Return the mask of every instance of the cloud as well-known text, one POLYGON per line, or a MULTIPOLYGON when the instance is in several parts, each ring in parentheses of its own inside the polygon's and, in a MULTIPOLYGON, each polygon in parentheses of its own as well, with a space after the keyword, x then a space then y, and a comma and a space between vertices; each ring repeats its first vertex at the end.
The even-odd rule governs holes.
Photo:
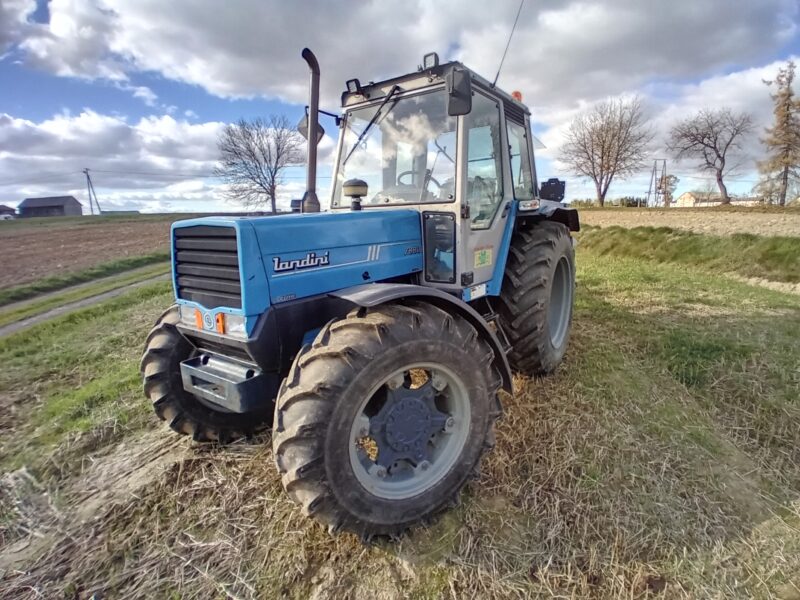
MULTIPOLYGON (((29 196, 71 194, 82 199, 85 193, 84 168, 89 168, 103 209, 108 205, 120 209, 155 210, 159 207, 170 211, 215 210, 224 211, 241 210, 241 206, 224 200, 220 184, 212 175, 218 158, 217 139, 224 124, 220 122, 191 122, 168 115, 148 116, 133 122, 119 115, 105 115, 86 109, 79 114, 62 113, 38 122, 0 113, 0 195, 5 203, 14 204, 29 196)), ((288 208, 290 199, 301 197, 305 187, 305 166, 287 168, 283 184, 279 189, 279 207, 288 208)), ((334 142, 327 134, 319 144, 321 175, 318 195, 327 203, 329 177, 325 175, 332 160, 334 142)))
POLYGON ((80 0, 51 0, 49 6, 50 24, 28 24, 27 35, 20 45, 28 64, 57 75, 89 79, 105 79, 115 81, 127 81, 126 66, 122 60, 112 52, 111 44, 119 33, 118 24, 112 11, 92 1, 80 0))
POLYGON ((29 26, 28 22, 28 18, 36 9, 36 0, 4 0, 0 5, 0 58, 2 58, 4 52, 13 45, 17 43, 27 35, 29 26))
MULTIPOLYGON (((325 104, 333 106, 346 78, 376 79, 414 70, 425 51, 438 50, 444 58, 461 59, 490 79, 496 71, 517 5, 457 0, 349 3, 320 1, 297 3, 255 0, 239 2, 222 10, 215 0, 88 0, 52 0, 50 25, 35 27, 21 45, 30 63, 58 74, 89 78, 124 79, 131 71, 149 71, 200 87, 219 97, 273 97, 297 103, 306 101, 307 70, 298 53, 304 45, 316 51, 322 67, 325 104)), ((631 0, 607 0, 603 2, 543 0, 525 5, 499 83, 523 90, 535 106, 568 105, 637 88, 655 79, 676 78, 686 80, 704 78, 730 68, 760 64, 797 36, 798 5, 794 0, 710 0, 690 5, 669 0, 638 2, 631 0)))
MULTIPOLYGON (((345 79, 375 80, 412 71, 426 51, 438 51, 444 60, 459 59, 492 80, 504 49, 517 4, 454 0, 395 2, 280 2, 276 0, 242 0, 223 9, 213 0, 51 0, 49 24, 30 23, 33 0, 6 0, 0 9, 0 47, 14 45, 24 63, 61 76, 113 81, 157 109, 159 100, 151 89, 130 84, 133 74, 144 72, 196 86, 222 98, 263 97, 305 104, 309 73, 299 54, 304 45, 315 50, 322 68, 323 108, 335 108, 345 79)), ((566 176, 563 166, 555 162, 565 129, 573 116, 604 97, 639 92, 650 106, 658 136, 653 155, 664 156, 663 138, 673 120, 710 103, 754 112, 759 129, 768 122, 771 108, 762 77, 772 77, 777 69, 776 57, 797 41, 799 9, 796 0, 710 0, 688 4, 669 0, 646 2, 631 0, 539 0, 525 4, 498 85, 523 91, 547 149, 538 153, 547 168, 566 176)), ((109 121, 97 136, 118 135, 117 146, 137 148, 136 163, 160 169, 179 160, 207 164, 209 146, 179 135, 206 135, 194 112, 187 110, 181 120, 115 124, 109 121), (150 132, 153 126, 165 128, 165 137, 150 132)), ((81 160, 103 144, 88 145, 76 139, 55 140, 55 147, 76 151, 81 160)), ((612 194, 646 186, 646 174, 635 183, 614 185, 612 194)), ((40 123, 29 132, 33 142, 51 143, 40 123)), ((72 125, 89 127, 93 120, 112 119, 87 112, 72 125)), ((758 134, 748 143, 748 154, 759 155, 758 134)), ((327 161, 333 151, 332 143, 322 150, 327 161)), ((584 189, 578 181, 567 190, 584 189)), ((111 156, 99 158, 102 162, 118 160, 111 156)), ((689 173, 692 165, 679 165, 689 173)), ((171 115, 171 106, 160 110, 171 115)))
POLYGON ((14 193, 19 196, 82 189, 82 168, 91 168, 98 188, 106 190, 158 190, 178 182, 204 178, 212 172, 216 159, 216 139, 222 123, 214 122, 192 124, 169 116, 150 116, 129 124, 125 117, 105 115, 87 109, 77 115, 61 114, 40 122, 17 118, 7 114, 0 115, 0 189, 7 195, 14 193))

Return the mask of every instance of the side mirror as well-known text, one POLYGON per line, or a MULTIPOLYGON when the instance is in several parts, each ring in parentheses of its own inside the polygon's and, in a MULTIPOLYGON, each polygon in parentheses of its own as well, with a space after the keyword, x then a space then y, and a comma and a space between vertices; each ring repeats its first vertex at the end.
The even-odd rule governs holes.
MULTIPOLYGON (((296 130, 300 133, 302 137, 308 140, 309 125, 309 118, 307 112, 301 119, 298 123, 296 130)), ((325 132, 322 126, 319 123, 317 126, 317 144, 321 141, 324 136, 325 132)))
POLYGON ((471 79, 468 72, 462 68, 454 67, 446 76, 446 88, 448 96, 447 112, 449 116, 455 116, 466 115, 471 111, 472 103, 471 79))

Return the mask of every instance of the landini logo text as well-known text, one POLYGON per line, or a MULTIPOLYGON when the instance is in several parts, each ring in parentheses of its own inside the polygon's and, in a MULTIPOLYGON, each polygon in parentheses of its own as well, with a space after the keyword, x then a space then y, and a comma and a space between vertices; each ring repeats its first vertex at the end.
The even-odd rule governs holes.
POLYGON ((273 257, 273 268, 274 272, 282 272, 303 269, 320 266, 329 265, 329 252, 325 252, 324 254, 319 256, 314 252, 309 252, 303 259, 282 260, 278 257, 273 257))

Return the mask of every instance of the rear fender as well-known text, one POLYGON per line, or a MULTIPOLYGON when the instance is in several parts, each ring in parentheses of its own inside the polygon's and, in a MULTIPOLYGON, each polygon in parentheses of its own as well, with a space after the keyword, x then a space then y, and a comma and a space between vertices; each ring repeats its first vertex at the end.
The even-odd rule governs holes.
POLYGON ((548 220, 560 223, 566 226, 570 231, 575 232, 580 231, 579 213, 576 209, 567 207, 559 202, 545 200, 541 200, 539 206, 534 210, 527 211, 519 210, 517 214, 517 219, 531 219, 535 221, 548 220))
POLYGON ((513 388, 511 370, 505 353, 496 335, 490 328, 481 315, 470 306, 456 297, 437 289, 408 284, 386 283, 375 283, 356 286, 340 290, 329 295, 362 307, 369 308, 397 300, 406 299, 413 299, 429 302, 448 312, 460 315, 473 325, 481 336, 490 344, 494 354, 493 364, 501 375, 503 383, 503 389, 511 393, 513 388))

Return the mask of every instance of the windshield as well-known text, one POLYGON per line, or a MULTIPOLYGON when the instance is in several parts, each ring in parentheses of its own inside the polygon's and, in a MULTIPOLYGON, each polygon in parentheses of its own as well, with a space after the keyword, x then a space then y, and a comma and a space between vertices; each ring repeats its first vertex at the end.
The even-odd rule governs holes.
POLYGON ((357 178, 366 181, 369 187, 368 196, 363 199, 363 206, 395 203, 448 202, 454 198, 456 147, 456 118, 447 115, 444 90, 403 98, 390 98, 387 102, 351 111, 347 116, 333 202, 334 207, 350 205, 350 199, 342 196, 342 183, 348 179, 357 178))

